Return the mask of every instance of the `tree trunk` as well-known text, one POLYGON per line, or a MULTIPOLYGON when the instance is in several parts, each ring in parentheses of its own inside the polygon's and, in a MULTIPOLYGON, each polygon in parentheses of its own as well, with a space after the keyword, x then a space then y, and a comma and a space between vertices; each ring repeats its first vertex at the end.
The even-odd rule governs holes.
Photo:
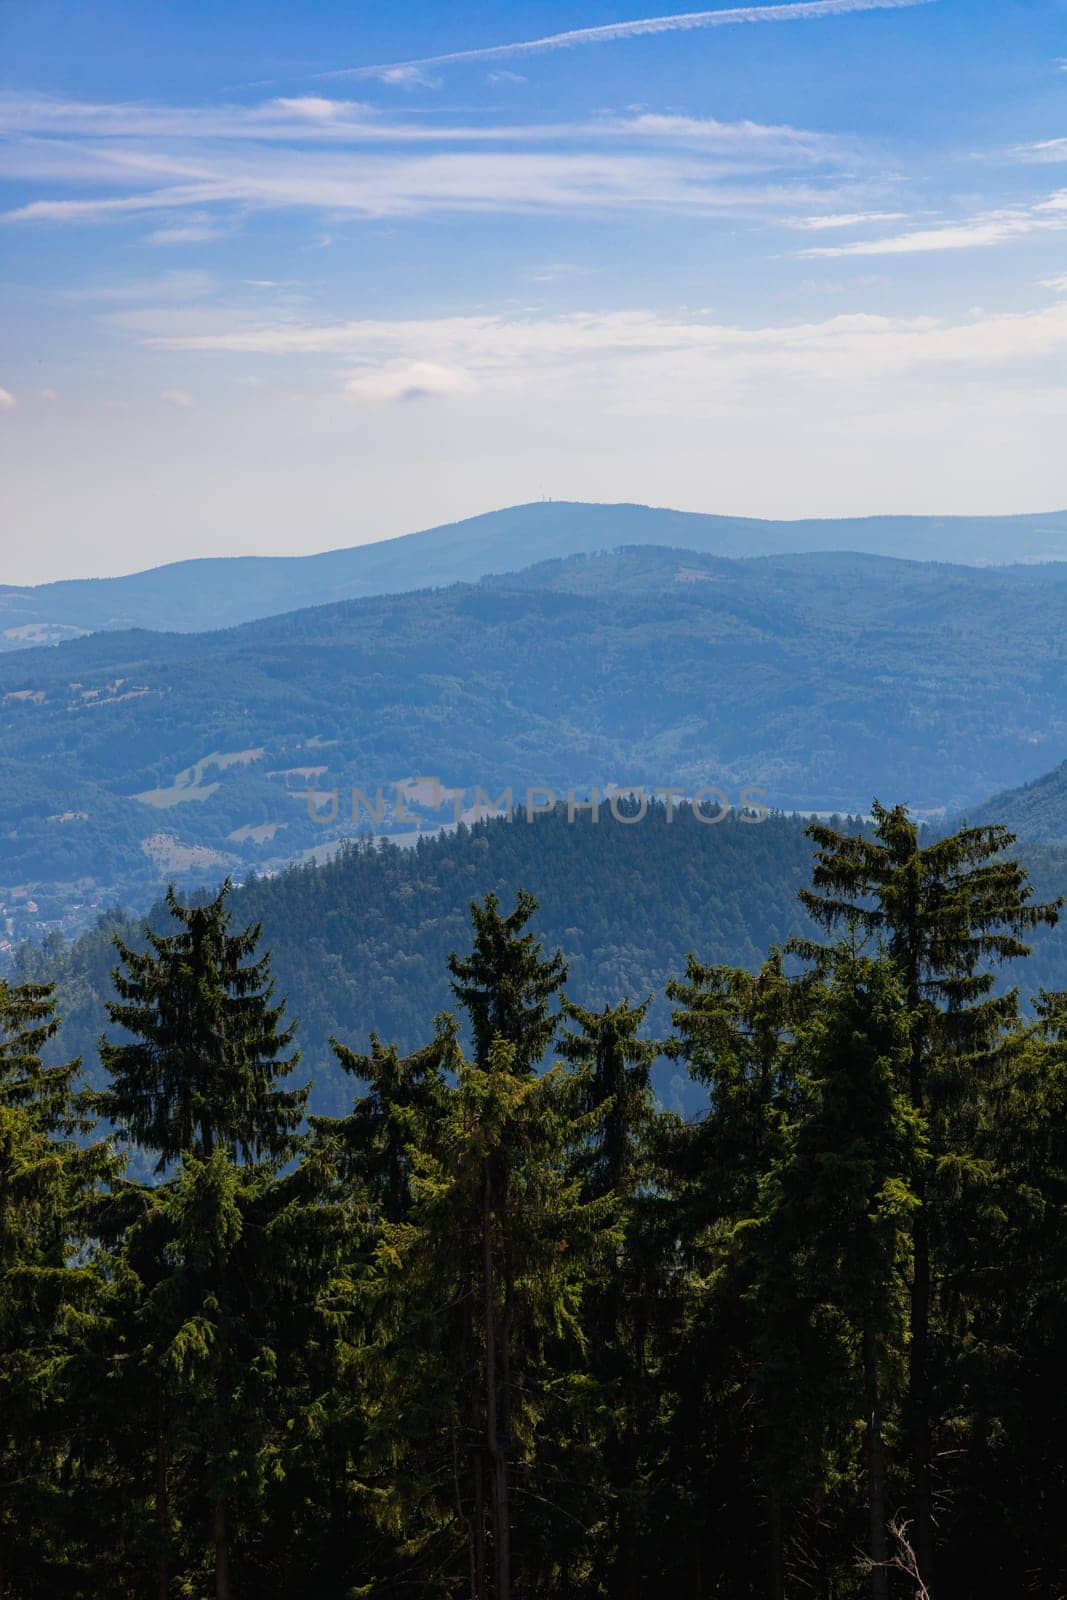
POLYGON ((784 1518, 781 1497, 778 1491, 774 1490, 771 1494, 769 1505, 769 1600, 785 1600, 784 1518))
POLYGON ((227 1534, 227 1509, 225 1496, 218 1496, 214 1502, 215 1595, 216 1600, 230 1600, 230 1585, 229 1558, 227 1534))
POLYGON ((912 1333, 909 1380, 910 1435, 915 1523, 915 1552, 923 1582, 932 1589, 933 1557, 933 1535, 928 1365, 931 1275, 929 1229, 925 1206, 925 1182, 922 1187, 914 1234, 914 1278, 912 1298, 912 1333))
MULTIPOLYGON (((916 1174, 915 1191, 919 1203, 913 1230, 914 1263, 911 1302, 911 1339, 909 1362, 908 1424, 917 1561, 923 1582, 931 1586, 933 1567, 933 1541, 930 1428, 928 1375, 930 1334, 931 1272, 927 1174, 922 1169, 916 1174)), ((910 1067, 911 1107, 921 1115, 925 1114, 924 1040, 920 1037, 913 1045, 910 1067)), ((909 1000, 917 1008, 921 992, 916 973, 909 986, 909 1000)))
POLYGON ((868 1329, 864 1335, 864 1363, 867 1394, 867 1462, 869 1522, 869 1554, 871 1562, 871 1600, 888 1600, 889 1593, 888 1550, 888 1517, 886 1499, 886 1472, 880 1375, 874 1337, 868 1329))
POLYGON ((497 1397, 497 1335, 492 1231, 493 1195, 490 1165, 486 1161, 483 1184, 483 1246, 486 1403, 485 1407, 486 1455, 491 1477, 493 1544, 496 1600, 510 1600, 510 1555, 508 1541, 508 1504, 506 1472, 499 1447, 497 1397))
POLYGON ((156 1399, 156 1516, 158 1544, 157 1579, 158 1600, 169 1600, 170 1591, 169 1560, 170 1529, 169 1524, 169 1491, 165 1409, 164 1396, 162 1386, 157 1384, 156 1399))
POLYGON ((483 1452, 480 1446, 475 1450, 473 1463, 474 1477, 474 1495, 475 1503, 472 1556, 472 1582, 473 1600, 488 1600, 485 1583, 485 1497, 483 1452))

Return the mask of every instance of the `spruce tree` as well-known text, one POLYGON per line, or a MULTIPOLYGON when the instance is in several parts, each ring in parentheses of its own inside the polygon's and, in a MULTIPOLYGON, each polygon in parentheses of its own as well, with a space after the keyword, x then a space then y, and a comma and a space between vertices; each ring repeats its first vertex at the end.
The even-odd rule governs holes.
POLYGON ((826 983, 807 993, 806 1015, 798 1025, 793 1053, 797 1090, 794 1106, 781 1126, 778 1148, 763 1183, 758 1226, 749 1236, 759 1264, 754 1291, 761 1357, 760 1390, 766 1446, 775 1479, 793 1494, 830 1494, 834 1480, 851 1473, 852 1440, 862 1426, 871 1600, 888 1600, 891 1493, 887 1464, 887 1432, 898 1427, 908 1323, 907 1285, 911 1267, 911 1231, 916 1206, 915 1183, 924 1159, 920 1119, 910 1104, 908 1077, 909 1021, 896 972, 888 959, 874 960, 842 947, 829 960, 826 983))
POLYGON ((93 1095, 93 1106, 131 1141, 156 1153, 158 1173, 185 1152, 206 1163, 219 1146, 240 1160, 283 1160, 292 1155, 309 1090, 278 1087, 299 1061, 299 1051, 284 1055, 294 1040, 295 1024, 283 1025, 285 1002, 275 1003, 269 954, 254 960, 262 929, 257 925, 233 933, 226 904, 229 882, 211 902, 197 906, 181 905, 170 887, 165 902, 178 931, 164 935, 146 927, 147 949, 140 953, 116 938, 121 961, 112 978, 119 998, 107 1004, 109 1017, 131 1040, 101 1041, 100 1057, 111 1078, 111 1087, 93 1095))
MULTIPOLYGON (((1030 953, 1021 935, 1056 921, 1061 903, 1035 904, 1026 869, 1006 855, 1015 837, 1000 826, 969 827, 925 845, 905 807, 886 808, 873 803, 873 836, 843 834, 818 822, 807 829, 817 848, 812 890, 802 890, 799 897, 814 920, 830 931, 845 926, 874 939, 897 966, 910 1019, 909 1088, 913 1110, 925 1120, 936 1174, 940 1163, 967 1157, 954 1143, 951 1112, 981 1056, 993 1049, 1002 1030, 1017 1018, 1017 991, 997 994, 992 966, 1030 953)), ((937 1193, 921 1171, 917 1178, 919 1209, 915 1219, 909 1389, 909 1405, 916 1553, 923 1579, 932 1589, 935 1553, 932 1454, 931 1336, 936 1286, 933 1255, 937 1193)), ((793 948, 819 961, 827 952, 814 941, 800 940, 793 948)))
POLYGON ((540 940, 531 932, 523 932, 537 908, 536 898, 520 888, 513 911, 503 916, 496 894, 487 894, 481 904, 472 901, 470 908, 475 938, 471 954, 463 959, 453 953, 449 960, 453 992, 470 1017, 474 1043, 474 1057, 478 1067, 487 1068, 496 1038, 505 1039, 512 1049, 515 1071, 533 1071, 548 1052, 556 1030, 556 1018, 550 1006, 566 980, 567 967, 560 951, 544 959, 540 940))
POLYGON ((553 1569, 553 1542, 545 1527, 558 1529, 559 1486, 545 1480, 539 1458, 542 1438, 565 1426, 574 1395, 573 1352, 583 1349, 582 1298, 586 1271, 609 1226, 605 1202, 586 1202, 570 1166, 574 1141, 587 1133, 581 1112, 582 1078, 561 1065, 540 1076, 516 1068, 512 1047, 497 1039, 486 1067, 461 1064, 428 1147, 416 1153, 415 1201, 405 1223, 384 1225, 379 1261, 383 1293, 397 1302, 381 1420, 393 1458, 404 1465, 396 1484, 413 1553, 437 1550, 445 1594, 470 1593, 477 1600, 511 1600, 512 1593, 546 1594, 545 1574, 553 1569))
POLYGON ((639 1035, 652 999, 633 1007, 626 1000, 594 1012, 564 998, 561 1011, 567 1023, 557 1044, 560 1056, 585 1070, 584 1109, 591 1135, 578 1149, 575 1167, 587 1199, 608 1201, 617 1230, 605 1254, 589 1263, 585 1318, 590 1373, 599 1387, 595 1415, 587 1416, 587 1450, 572 1452, 585 1468, 573 1476, 598 1503, 589 1506, 589 1522, 602 1527, 604 1583, 607 1600, 635 1600, 654 1575, 644 1567, 649 1488, 642 1466, 642 1447, 653 1432, 655 1413, 654 1380, 657 1309, 662 1300, 661 1267, 643 1214, 642 1193, 655 1178, 651 1136, 656 1114, 649 1071, 662 1046, 639 1035))
POLYGON ((67 1556, 66 1533, 73 1533, 74 1550, 85 1547, 66 1519, 70 1491, 82 1487, 72 1461, 81 1397, 67 1385, 67 1372, 77 1340, 98 1315, 103 1286, 91 1254, 93 1203, 101 1188, 116 1177, 120 1165, 106 1144, 88 1142, 93 1123, 81 1111, 75 1088, 79 1062, 47 1068, 40 1057, 58 1027, 52 988, 35 984, 12 987, 0 979, 0 1594, 59 1592, 67 1556))
POLYGON ((428 1134, 427 1121, 442 1112, 445 1098, 444 1073, 461 1059, 451 1016, 437 1017, 437 1031, 431 1043, 403 1057, 395 1046, 386 1046, 372 1033, 370 1053, 360 1054, 333 1038, 329 1043, 342 1067, 365 1086, 348 1118, 311 1118, 316 1133, 327 1145, 336 1164, 339 1182, 368 1204, 373 1216, 393 1223, 402 1221, 410 1205, 412 1171, 411 1150, 424 1144, 428 1134))
POLYGON ((690 1074, 709 1088, 709 1113, 675 1139, 672 1163, 675 1226, 686 1271, 681 1277, 680 1338, 668 1364, 677 1398, 670 1442, 672 1476, 678 1485, 686 1562, 680 1582, 694 1592, 717 1583, 741 1594, 759 1565, 767 1572, 770 1595, 780 1597, 785 1583, 786 1507, 782 1482, 768 1467, 764 1436, 756 1424, 763 1358, 754 1290, 756 1260, 741 1232, 760 1214, 764 1182, 779 1149, 780 1127, 796 1099, 792 1039, 802 1008, 803 987, 788 977, 780 951, 772 951, 758 973, 689 960, 685 979, 668 985, 677 1035, 671 1052, 686 1059, 690 1074), (701 1516, 700 1505, 715 1507, 714 1517, 701 1516))

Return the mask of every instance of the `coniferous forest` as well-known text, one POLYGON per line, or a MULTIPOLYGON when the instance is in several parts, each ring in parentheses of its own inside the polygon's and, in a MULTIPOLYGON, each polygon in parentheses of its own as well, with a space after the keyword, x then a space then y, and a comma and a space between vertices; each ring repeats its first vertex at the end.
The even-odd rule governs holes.
POLYGON ((536 901, 521 887, 473 902, 467 943, 448 960, 453 1010, 426 1015, 422 1045, 404 1054, 382 1037, 330 1041, 353 1092, 346 1115, 308 1117, 296 1022, 276 993, 259 928, 236 923, 225 892, 200 906, 170 899, 171 929, 117 945, 101 1087, 85 1088, 78 1064, 42 1065, 59 1019, 47 984, 0 985, 0 1594, 7 1600, 65 1597, 424 1597, 428 1600, 634 1600, 647 1595, 968 1600, 1067 1593, 1067 1402, 1067 995, 1044 992, 1032 1013, 995 976, 1060 909, 1038 901, 1002 827, 983 824, 928 843, 903 808, 877 809, 870 834, 811 824, 815 871, 801 896, 814 935, 768 951, 757 972, 690 959, 668 984, 671 1029, 650 1036, 651 994, 603 994, 593 1006, 569 998, 567 964, 532 931, 536 901), (649 1069, 666 1054, 707 1091, 707 1111, 688 1119, 656 1107, 649 1069))

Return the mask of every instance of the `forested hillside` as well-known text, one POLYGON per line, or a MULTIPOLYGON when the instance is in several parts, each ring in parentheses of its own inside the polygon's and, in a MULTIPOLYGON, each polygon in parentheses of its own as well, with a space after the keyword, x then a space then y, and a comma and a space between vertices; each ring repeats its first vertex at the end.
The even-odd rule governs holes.
POLYGON ((0 651, 59 641, 82 632, 142 627, 183 633, 228 626, 298 607, 476 579, 554 557, 607 550, 636 543, 682 547, 726 557, 850 549, 884 556, 978 564, 1067 560, 1067 512, 997 517, 881 517, 779 521, 697 514, 629 504, 602 505, 555 501, 513 507, 401 537, 309 556, 216 558, 175 563, 119 578, 71 579, 30 587, 0 587, 0 651))
POLYGON ((1022 787, 1004 791, 968 813, 975 821, 983 822, 996 818, 1000 819, 1023 839, 1053 843, 1067 841, 1067 760, 1054 769, 1022 787))
MULTIPOLYGON (((240 922, 262 922, 279 987, 299 1025, 304 1070, 312 1080, 311 1109, 337 1114, 350 1090, 326 1042, 331 1035, 364 1049, 371 1030, 405 1050, 417 1048, 428 1017, 450 1006, 446 956, 463 942, 470 900, 522 886, 540 902, 534 926, 549 948, 561 948, 569 964, 569 993, 582 1004, 652 998, 646 1032, 665 1033, 669 1012, 663 989, 693 951, 707 960, 754 969, 768 948, 811 930, 796 893, 810 876, 811 848, 801 820, 775 816, 757 824, 732 817, 714 825, 695 821, 689 807, 678 807, 669 825, 661 803, 642 820, 616 821, 606 807, 596 825, 581 811, 569 823, 565 807, 528 821, 492 820, 420 842, 416 848, 353 846, 329 864, 296 868, 272 880, 256 880, 235 891, 230 905, 240 922)), ((57 984, 63 1025, 50 1050, 50 1061, 82 1056, 90 1081, 98 1082, 97 1044, 105 1028, 116 932, 138 948, 143 945, 140 920, 113 913, 70 944, 57 937, 19 952, 15 975, 57 984)), ((1033 955, 1021 969, 1006 968, 1001 981, 1021 983, 1026 994, 1067 987, 1067 927, 1036 930, 1033 955)), ((1067 849, 1029 848, 1022 852, 1044 899, 1067 894, 1067 849)), ((702 1090, 662 1061, 653 1077, 662 1104, 690 1114, 703 1106, 702 1090)), ((149 920, 162 930, 170 924, 163 906, 149 920)))
MULTIPOLYGON (((0 886, 90 888, 142 899, 170 877, 189 883, 280 861, 352 830, 352 790, 385 787, 383 827, 397 826, 395 781, 428 774, 467 793, 549 784, 561 795, 595 785, 721 785, 734 804, 745 786, 761 785, 768 805, 784 809, 859 810, 873 793, 905 793, 918 810, 958 809, 1045 768, 1067 743, 1067 566, 991 571, 834 554, 731 562, 684 551, 636 548, 603 557, 578 557, 485 583, 300 611, 214 635, 99 634, 52 649, 18 653, 0 662, 0 777, 14 804, 0 843, 0 886), (308 816, 308 789, 320 797, 322 821, 308 816)), ((451 810, 423 803, 424 822, 440 825, 451 810)))
MULTIPOLYGON (((663 988, 693 950, 709 959, 753 967, 765 949, 808 927, 796 897, 810 873, 811 847, 798 820, 774 817, 758 824, 731 817, 716 825, 696 822, 689 807, 678 807, 670 824, 663 804, 651 807, 644 820, 616 821, 607 809, 596 825, 580 811, 570 823, 564 807, 532 821, 495 819, 421 842, 416 848, 353 846, 329 864, 297 868, 273 880, 253 881, 232 894, 233 915, 243 922, 262 922, 279 988, 299 1025, 304 1070, 314 1079, 311 1109, 337 1115, 351 1091, 327 1044, 331 1034, 364 1050, 371 1030, 406 1051, 417 1047, 429 1017, 450 1005, 446 957, 463 942, 471 899, 521 886, 538 899, 537 930, 550 948, 561 947, 570 967, 569 991, 579 1002, 653 998, 648 1027, 665 1031, 669 1016, 663 988)), ((98 1081, 97 1043, 105 1027, 116 931, 140 947, 139 919, 109 916, 68 946, 57 940, 21 951, 16 974, 57 983, 64 1022, 49 1059, 82 1055, 91 1081, 98 1081)), ((680 1110, 701 1104, 700 1090, 674 1069, 661 1066, 655 1080, 662 1100, 680 1110)), ((162 906, 152 916, 153 925, 165 930, 169 920, 162 906)))

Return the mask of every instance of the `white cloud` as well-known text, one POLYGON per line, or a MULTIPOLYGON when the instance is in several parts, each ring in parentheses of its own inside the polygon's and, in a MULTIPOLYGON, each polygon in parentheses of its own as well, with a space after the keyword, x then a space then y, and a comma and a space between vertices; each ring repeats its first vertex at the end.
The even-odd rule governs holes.
POLYGON ((153 332, 146 312, 137 325, 142 340, 159 349, 329 359, 326 385, 339 362, 345 392, 366 403, 427 396, 540 394, 546 404, 565 394, 605 413, 716 414, 730 406, 755 407, 772 397, 777 409, 802 389, 824 392, 836 410, 847 395, 868 392, 870 385, 940 368, 955 368, 960 386, 987 370, 1030 370, 1052 360, 1061 366, 1067 346, 1067 301, 1026 313, 973 315, 959 320, 855 314, 808 322, 746 327, 689 315, 672 318, 652 311, 598 312, 561 316, 507 315, 315 324, 290 322, 228 328, 221 309, 214 313, 215 328, 190 331, 190 312, 182 312, 178 330, 158 312, 153 332))
POLYGON ((663 33, 713 28, 723 26, 814 20, 878 10, 899 9, 930 2, 927 0, 797 0, 793 3, 747 6, 684 13, 577 29, 532 39, 441 54, 410 61, 340 69, 319 75, 324 78, 348 77, 380 80, 384 74, 534 54, 663 33))
POLYGON ((192 395, 183 389, 169 388, 162 391, 160 395, 160 401, 179 409, 191 409, 195 403, 192 395))
POLYGON ((900 221, 905 219, 906 213, 898 212, 870 212, 836 213, 797 218, 789 220, 789 227, 805 230, 830 230, 857 227, 872 223, 900 221))
POLYGON ((604 210, 693 211, 715 216, 749 208, 770 213, 842 209, 863 201, 862 153, 852 140, 805 128, 647 111, 604 115, 572 123, 452 126, 377 117, 360 103, 314 96, 274 100, 263 106, 210 108, 89 104, 0 94, 0 124, 19 134, 5 148, 5 173, 30 190, 30 199, 2 219, 17 223, 85 225, 148 219, 150 245, 175 246, 207 242, 234 227, 247 211, 297 209, 381 219, 434 213, 604 210), (848 174, 840 191, 831 181, 837 171, 848 174))
POLYGON ((16 403, 13 395, 6 389, 0 387, 0 412, 13 409, 16 403))
POLYGON ((58 392, 53 388, 49 387, 45 387, 40 390, 40 398, 45 404, 50 405, 55 403, 58 398, 58 392))
POLYGON ((806 258, 834 258, 856 256, 900 255, 976 248, 999 244, 1031 234, 1067 227, 1067 190, 1026 207, 1015 207, 983 213, 971 218, 879 238, 859 240, 840 245, 811 247, 797 253, 806 258))
POLYGON ((475 386, 470 376, 460 369, 426 361, 408 360, 400 358, 354 372, 344 384, 345 394, 360 402, 412 402, 471 392, 475 386))
POLYGON ((386 117, 361 101, 313 96, 274 99, 254 106, 180 107, 134 103, 74 102, 57 97, 32 97, 0 91, 0 131, 20 136, 26 143, 7 154, 8 170, 21 176, 86 175, 136 169, 139 164, 148 173, 195 176, 189 157, 174 154, 180 145, 233 144, 514 145, 566 139, 594 143, 622 138, 665 143, 696 140, 738 147, 767 146, 776 154, 805 152, 824 158, 840 150, 841 142, 828 136, 786 126, 642 112, 628 116, 609 115, 560 123, 445 124, 421 119, 386 117), (76 147, 74 138, 98 142, 76 147), (80 151, 83 165, 71 167, 80 151))
POLYGON ((1067 162, 1067 136, 1033 143, 1018 147, 1012 152, 1017 156, 1030 161, 1053 163, 1067 162))
POLYGON ((209 242, 224 236, 227 230, 203 221, 193 223, 168 225, 153 230, 145 237, 145 242, 154 246, 181 246, 209 242))
POLYGON ((321 157, 314 162, 297 152, 270 152, 270 156, 223 154, 210 163, 201 182, 149 189, 133 195, 35 200, 5 214, 7 222, 99 223, 216 204, 263 210, 296 209, 325 211, 374 218, 396 218, 437 212, 502 213, 635 210, 722 215, 743 211, 807 209, 836 197, 807 182, 757 180, 725 159, 709 161, 696 154, 588 151, 495 151, 430 154, 413 158, 321 157))

